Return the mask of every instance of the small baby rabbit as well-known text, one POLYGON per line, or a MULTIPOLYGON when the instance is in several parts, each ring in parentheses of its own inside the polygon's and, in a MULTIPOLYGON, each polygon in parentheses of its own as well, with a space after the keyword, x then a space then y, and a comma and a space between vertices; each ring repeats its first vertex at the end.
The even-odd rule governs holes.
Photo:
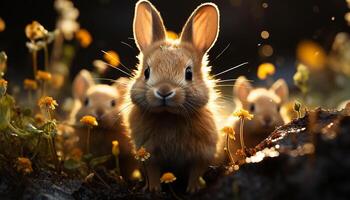
POLYGON ((128 79, 124 78, 119 78, 113 85, 99 84, 95 84, 91 74, 86 70, 81 70, 73 82, 73 94, 75 101, 74 107, 70 115, 72 123, 78 126, 76 132, 79 138, 78 146, 84 151, 86 150, 87 138, 87 131, 86 127, 81 127, 78 125, 81 125, 79 121, 83 116, 88 115, 94 116, 97 119, 99 126, 93 129, 90 140, 91 152, 94 156, 99 156, 111 154, 113 140, 118 140, 120 151, 120 157, 119 155, 121 172, 124 178, 128 178, 137 164, 132 153, 132 144, 130 138, 127 134, 127 130, 122 121, 123 121, 119 113, 124 100, 124 95, 126 91, 128 79))
POLYGON ((213 102, 217 96, 213 88, 215 83, 208 75, 210 69, 207 65, 206 54, 217 39, 219 27, 219 12, 217 6, 211 3, 203 4, 196 9, 186 23, 178 40, 171 40, 166 38, 166 31, 159 13, 149 1, 139 1, 136 5, 134 23, 134 37, 138 47, 141 52, 139 56, 140 63, 130 90, 132 106, 128 117, 132 140, 137 148, 144 147, 150 152, 151 156, 147 163, 147 170, 149 178, 148 188, 152 191, 160 191, 160 177, 163 172, 170 171, 178 176, 182 173, 188 173, 188 180, 187 191, 194 192, 200 188, 199 178, 214 159, 217 150, 218 136, 215 117, 216 106, 213 102))
MULTIPOLYGON (((268 137, 271 132, 275 130, 276 127, 284 124, 280 111, 281 105, 288 100, 288 87, 285 81, 282 79, 277 80, 271 87, 270 89, 260 88, 253 88, 247 79, 243 75, 236 80, 234 87, 234 93, 236 97, 235 101, 236 105, 236 109, 242 108, 249 111, 254 116, 252 120, 245 120, 244 125, 244 141, 246 146, 250 148, 254 147, 267 137, 268 137)), ((236 133, 236 139, 233 146, 234 150, 241 148, 239 142, 240 141, 239 134, 239 127, 240 125, 239 120, 234 120, 233 127, 236 133)))

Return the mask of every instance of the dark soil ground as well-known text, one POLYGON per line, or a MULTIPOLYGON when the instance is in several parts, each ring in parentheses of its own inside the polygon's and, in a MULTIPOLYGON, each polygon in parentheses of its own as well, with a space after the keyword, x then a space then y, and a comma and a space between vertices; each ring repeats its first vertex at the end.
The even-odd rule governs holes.
POLYGON ((247 159, 245 164, 240 165, 239 170, 230 173, 226 172, 225 167, 213 167, 204 175, 208 186, 194 195, 179 194, 173 195, 170 191, 157 194, 146 193, 141 190, 142 186, 140 183, 134 183, 128 186, 117 177, 102 168, 95 171, 95 175, 85 180, 73 177, 64 173, 60 174, 47 170, 36 170, 29 176, 21 176, 14 170, 1 171, 0 182, 0 199, 177 199, 251 199, 349 199, 350 195, 350 117, 348 111, 326 111, 319 109, 308 113, 305 117, 296 120, 275 130, 269 137, 255 148, 247 151, 251 154, 257 153, 252 157, 247 159))

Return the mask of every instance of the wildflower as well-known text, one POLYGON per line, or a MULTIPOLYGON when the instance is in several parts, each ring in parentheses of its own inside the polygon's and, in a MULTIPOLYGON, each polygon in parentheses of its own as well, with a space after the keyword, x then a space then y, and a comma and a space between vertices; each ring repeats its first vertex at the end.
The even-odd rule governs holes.
POLYGON ((295 73, 293 77, 294 83, 304 94, 308 91, 308 87, 307 83, 309 79, 309 75, 310 73, 308 69, 305 65, 301 64, 299 64, 297 68, 297 72, 295 73))
POLYGON ((233 115, 242 119, 246 119, 251 120, 254 116, 254 115, 249 113, 247 110, 241 109, 238 111, 234 112, 234 113, 233 115))
POLYGON ((260 65, 259 64, 258 71, 257 75, 259 79, 264 80, 269 76, 273 75, 275 72, 275 66, 271 63, 264 63, 260 65))
POLYGON ((74 34, 79 28, 79 23, 76 21, 79 15, 79 9, 75 8, 72 2, 73 1, 65 0, 56 0, 54 4, 54 6, 56 10, 59 14, 59 16, 57 24, 57 28, 63 35, 65 39, 69 40, 73 39, 74 34))
POLYGON ((51 73, 45 71, 39 70, 38 70, 36 75, 36 79, 44 81, 49 81, 53 78, 52 77, 51 73))
POLYGON ((312 41, 303 41, 298 45, 297 50, 297 57, 301 62, 307 66, 312 70, 318 70, 323 69, 326 63, 326 54, 323 48, 318 44, 312 41))
POLYGON ((83 116, 80 120, 80 122, 86 125, 91 127, 96 126, 98 126, 98 123, 95 117, 87 115, 85 116, 83 116))
POLYGON ((33 41, 38 39, 42 39, 46 37, 48 33, 48 32, 39 22, 35 21, 31 22, 33 23, 27 25, 25 29, 25 33, 27 37, 28 38, 33 41))
POLYGON ((36 90, 38 87, 38 85, 36 81, 32 79, 25 79, 24 82, 24 88, 27 90, 36 90))
POLYGON ((40 108, 50 110, 55 110, 56 106, 58 106, 57 101, 53 99, 54 98, 47 96, 45 96, 40 98, 38 104, 40 108))
POLYGON ((1 17, 0 20, 0 32, 3 32, 5 30, 6 26, 5 22, 1 17))
POLYGON ((176 178, 173 173, 169 172, 165 173, 161 176, 161 177, 160 179, 161 183, 171 183, 175 181, 176 179, 176 178))
POLYGON ((87 153, 90 153, 90 142, 91 132, 91 128, 95 126, 98 126, 98 123, 95 117, 87 115, 85 116, 83 116, 80 120, 80 122, 84 124, 85 125, 87 125, 88 129, 87 139, 86 143, 87 141, 86 149, 87 153))
POLYGON ((251 114, 247 111, 243 109, 239 109, 241 110, 234 112, 234 116, 239 117, 240 119, 240 138, 241 148, 242 152, 245 152, 245 147, 243 134, 244 120, 246 119, 250 120, 255 116, 251 114))
POLYGON ((119 151, 119 142, 117 140, 113 140, 115 141, 112 141, 112 153, 114 156, 118 156, 120 152, 119 151))
POLYGON ((6 80, 2 79, 0 79, 0 94, 1 96, 5 95, 7 88, 8 82, 6 80))
POLYGON ((178 34, 172 31, 167 31, 166 34, 167 38, 174 40, 178 39, 179 35, 178 37, 178 34))
POLYGON ((226 135, 226 139, 225 150, 227 153, 231 163, 234 163, 233 156, 232 158, 231 150, 229 145, 230 143, 229 139, 231 139, 235 140, 235 132, 232 127, 227 126, 222 129, 222 130, 226 135))
POLYGON ((106 60, 110 65, 114 66, 118 66, 120 63, 120 59, 118 53, 112 50, 105 52, 104 57, 103 56, 104 60, 106 60))
POLYGON ((139 160, 143 162, 147 160, 149 157, 150 159, 150 153, 146 151, 147 150, 143 147, 142 147, 136 152, 135 159, 138 160, 139 160))
POLYGON ((120 174, 119 158, 120 151, 119 148, 119 142, 117 140, 113 140, 115 141, 112 141, 112 154, 114 155, 115 159, 115 167, 116 167, 115 169, 118 174, 120 174))
POLYGON ((92 38, 89 32, 85 29, 81 29, 77 31, 75 35, 76 39, 79 41, 80 45, 84 48, 88 47, 91 43, 92 42, 92 38))
POLYGON ((32 163, 29 158, 23 157, 19 157, 17 158, 16 167, 17 171, 23 174, 29 174, 33 172, 32 163))
POLYGON ((235 132, 232 127, 228 126, 225 126, 222 130, 223 132, 229 136, 229 138, 235 140, 235 132))

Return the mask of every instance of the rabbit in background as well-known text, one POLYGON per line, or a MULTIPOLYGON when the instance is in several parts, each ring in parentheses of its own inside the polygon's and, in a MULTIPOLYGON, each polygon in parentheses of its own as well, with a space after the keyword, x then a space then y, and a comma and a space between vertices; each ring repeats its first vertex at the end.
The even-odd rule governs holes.
POLYGON ((113 140, 118 140, 120 151, 120 157, 119 155, 121 172, 124 178, 128 178, 137 165, 132 152, 132 144, 129 136, 127 133, 127 129, 123 123, 123 119, 120 113, 124 100, 124 96, 126 91, 128 80, 127 78, 119 78, 113 85, 101 84, 95 84, 92 76, 88 70, 81 70, 74 80, 73 85, 74 106, 70 115, 71 123, 76 125, 75 133, 79 138, 78 145, 81 150, 85 151, 87 142, 87 131, 86 127, 82 127, 79 121, 83 116, 88 115, 94 116, 97 119, 99 126, 93 129, 90 140, 91 152, 94 156, 111 155, 112 143, 113 140))
POLYGON ((154 191, 160 191, 160 175, 165 172, 172 172, 179 178, 187 179, 187 192, 193 192, 200 189, 200 178, 214 159, 217 152, 217 146, 219 138, 216 123, 216 107, 213 102, 218 96, 214 89, 214 81, 210 79, 208 74, 210 69, 207 65, 206 54, 215 42, 218 35, 219 25, 219 11, 215 4, 209 3, 202 4, 192 14, 183 28, 180 39, 174 41, 166 39, 166 31, 159 13, 149 1, 139 1, 136 5, 134 21, 134 36, 136 44, 141 52, 139 56, 140 64, 130 87, 131 108, 128 114, 128 121, 132 139, 137 149, 144 147, 151 155, 146 166, 149 179, 149 185, 144 187, 154 191))
MULTIPOLYGON (((245 145, 249 148, 253 148, 270 135, 275 129, 275 128, 284 124, 280 111, 281 106, 288 101, 289 91, 288 87, 285 81, 282 79, 277 80, 270 88, 253 88, 249 81, 243 75, 236 80, 233 91, 235 96, 236 109, 242 108, 249 111, 254 116, 252 120, 245 120, 244 125, 244 139, 245 145)), ((235 119, 231 122, 236 133, 236 139, 233 146, 233 152, 241 147, 240 146, 239 130, 240 124, 239 120, 235 119)))

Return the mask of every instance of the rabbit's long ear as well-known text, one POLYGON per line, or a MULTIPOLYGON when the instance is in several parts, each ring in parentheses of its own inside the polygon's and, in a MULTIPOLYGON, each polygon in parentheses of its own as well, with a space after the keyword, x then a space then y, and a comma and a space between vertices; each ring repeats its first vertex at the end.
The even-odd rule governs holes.
POLYGON ((244 76, 240 76, 236 81, 234 85, 233 92, 236 97, 237 98, 243 103, 245 103, 247 100, 247 98, 252 89, 252 87, 250 83, 244 76))
POLYGON ((77 99, 82 99, 85 95, 88 89, 95 84, 90 72, 84 69, 85 70, 81 70, 77 76, 75 78, 73 82, 73 97, 77 99))
POLYGON ((282 103, 286 102, 288 100, 289 96, 289 91, 287 83, 282 79, 277 80, 271 87, 270 90, 271 90, 277 94, 280 98, 282 103))
POLYGON ((216 40, 218 36, 219 32, 219 11, 216 5, 212 3, 206 3, 199 6, 191 15, 183 28, 181 35, 181 42, 185 42, 192 43, 197 50, 203 55, 212 47, 216 40))
POLYGON ((148 47, 154 42, 158 41, 165 40, 166 36, 166 33, 162 18, 161 18, 160 14, 152 4, 148 1, 142 0, 137 3, 135 9, 135 13, 133 25, 133 31, 136 44, 141 52, 148 47))

